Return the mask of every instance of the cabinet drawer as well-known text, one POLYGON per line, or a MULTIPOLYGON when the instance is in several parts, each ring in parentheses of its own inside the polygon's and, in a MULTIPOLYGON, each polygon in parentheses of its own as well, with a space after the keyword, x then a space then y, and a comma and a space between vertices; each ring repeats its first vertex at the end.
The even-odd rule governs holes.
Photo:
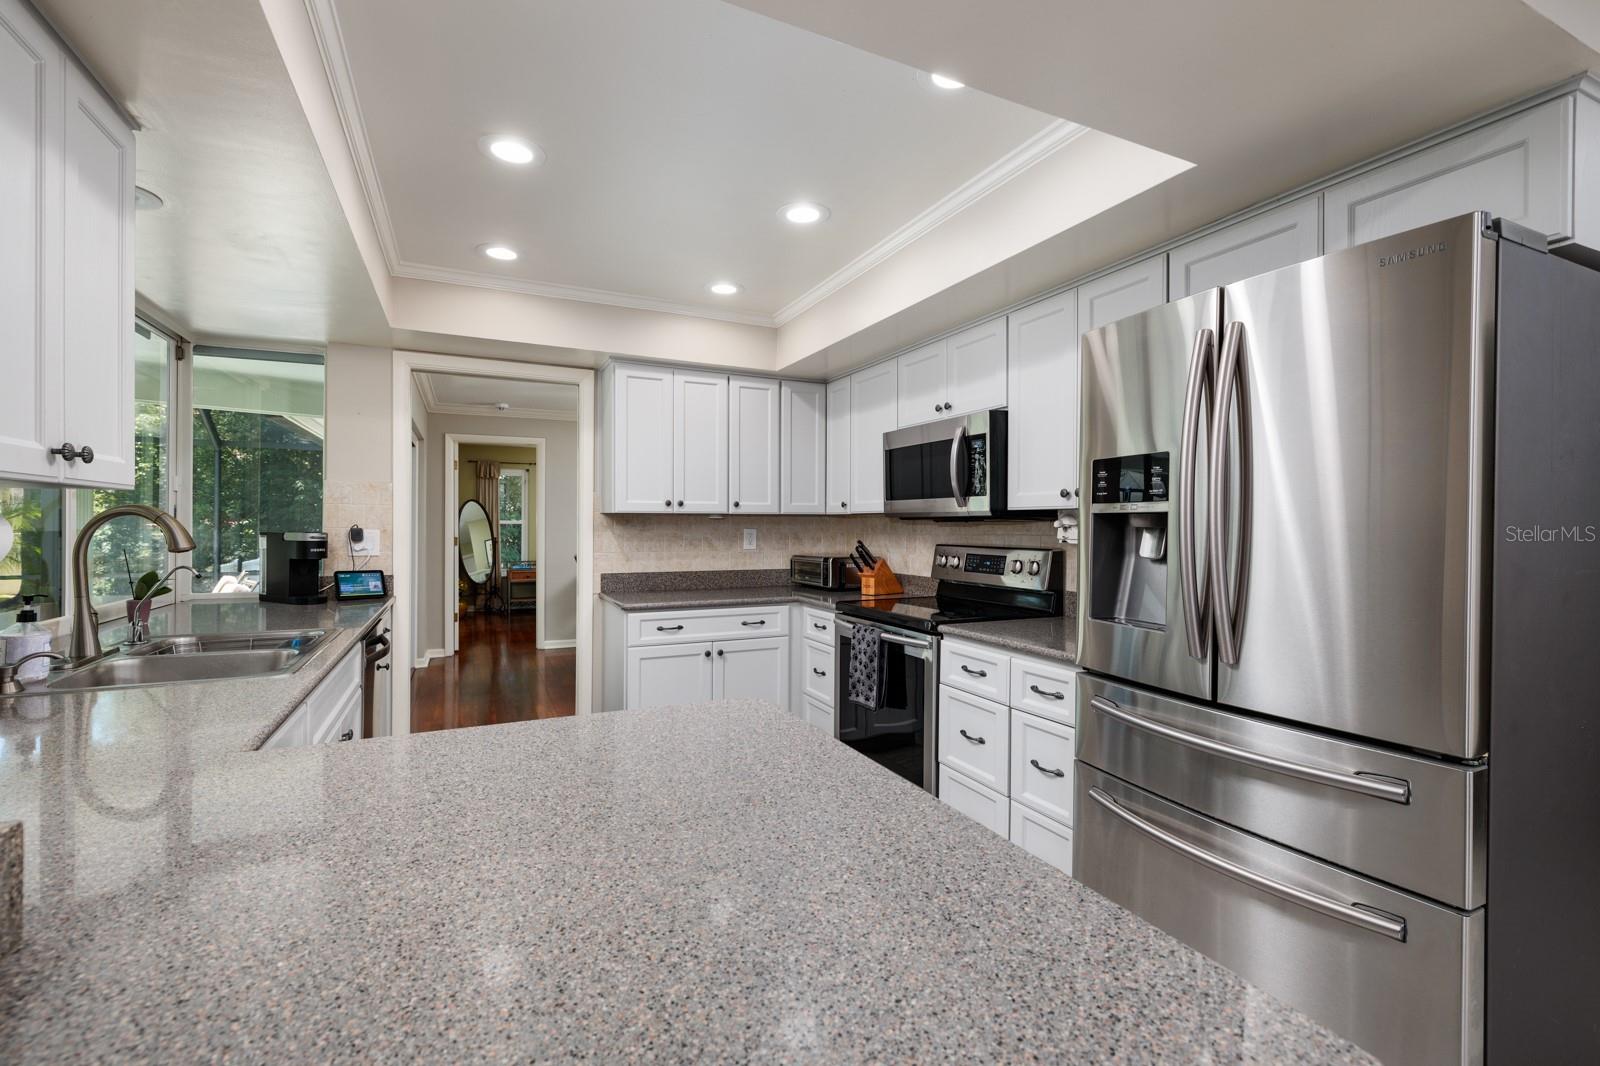
POLYGON ((1013 656, 1010 666, 1010 706, 1069 726, 1074 724, 1076 704, 1075 686, 1077 670, 1065 664, 1013 656))
POLYGON ((779 604, 775 605, 735 609, 716 609, 681 611, 637 612, 628 614, 628 645, 639 646, 783 635, 787 634, 788 606, 779 604))
POLYGON ((1072 873, 1072 829, 1013 801, 1010 814, 1010 841, 1029 853, 1069 875, 1072 873))
POLYGON ((831 708, 834 702, 835 670, 835 648, 831 645, 823 645, 810 640, 803 642, 802 667, 802 690, 807 699, 823 703, 831 708))
POLYGON ((1067 825, 1073 825, 1074 730, 1056 722, 1013 710, 1011 714, 1011 757, 1010 794, 1012 799, 1067 825))
POLYGON ((360 734, 362 703, 363 694, 359 686, 347 694, 344 700, 335 713, 329 715, 322 724, 320 731, 311 738, 311 744, 323 744, 358 739, 360 734))
POLYGON ((804 721, 832 737, 835 733, 833 709, 831 703, 824 703, 814 698, 807 697, 804 701, 804 721))
POLYGON ((941 766, 939 772, 939 797, 941 801, 1005 838, 1009 830, 1009 812, 1007 799, 993 790, 973 781, 947 766, 941 766))
POLYGON ((825 642, 831 645, 833 639, 832 630, 834 616, 832 612, 810 607, 803 607, 801 613, 802 630, 807 639, 825 642))
POLYGON ((947 640, 940 650, 940 679, 941 683, 998 703, 1005 703, 1010 696, 1009 681, 1010 657, 1004 651, 947 640))
POLYGON ((938 736, 940 761, 988 788, 1004 794, 1008 788, 1009 711, 1005 706, 942 686, 940 690, 938 736))
POLYGON ((363 647, 359 642, 317 686, 296 713, 305 715, 304 735, 298 743, 307 744, 320 743, 347 711, 351 697, 356 701, 358 720, 361 695, 363 647))

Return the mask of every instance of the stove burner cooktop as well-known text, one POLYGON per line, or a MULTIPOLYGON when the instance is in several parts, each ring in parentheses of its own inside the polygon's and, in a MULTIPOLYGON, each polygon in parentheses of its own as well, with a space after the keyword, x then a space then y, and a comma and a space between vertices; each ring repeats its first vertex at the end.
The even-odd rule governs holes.
POLYGON ((840 614, 886 625, 935 634, 941 625, 969 622, 993 621, 1040 616, 1051 612, 993 603, 982 603, 937 596, 895 596, 875 598, 840 604, 837 609, 840 614))

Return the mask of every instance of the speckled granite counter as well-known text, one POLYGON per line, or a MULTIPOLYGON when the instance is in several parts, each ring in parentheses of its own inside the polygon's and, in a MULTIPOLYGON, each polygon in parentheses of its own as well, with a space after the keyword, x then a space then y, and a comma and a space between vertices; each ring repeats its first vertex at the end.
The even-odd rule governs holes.
POLYGON ((859 589, 834 591, 786 585, 760 587, 614 592, 601 592, 601 598, 629 611, 652 610, 677 610, 729 606, 752 606, 796 602, 831 609, 839 603, 861 600, 859 589))
POLYGON ((992 645, 1023 654, 1069 663, 1076 663, 1077 647, 1076 611, 1074 606, 1063 617, 955 624, 942 627, 944 637, 992 645))
POLYGON ((760 704, 722 703, 459 730, 314 748, 221 752, 190 713, 168 713, 123 696, 73 707, 35 735, 7 720, 0 762, 0 820, 21 817, 32 849, 26 941, 0 968, 0 1061, 657 1060, 1194 1062, 1370 1062, 1358 1051, 1147 924, 807 726, 760 704))

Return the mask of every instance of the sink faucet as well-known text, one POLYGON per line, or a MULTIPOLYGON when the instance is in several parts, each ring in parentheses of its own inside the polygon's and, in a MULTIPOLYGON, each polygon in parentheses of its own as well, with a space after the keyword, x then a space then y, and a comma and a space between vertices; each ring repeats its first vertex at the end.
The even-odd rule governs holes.
POLYGON ((193 551, 195 546, 192 535, 175 517, 156 508, 141 504, 127 504, 113 507, 90 518, 79 532, 74 543, 72 559, 72 586, 74 598, 74 617, 68 659, 73 666, 80 665, 102 657, 104 653, 99 640, 99 616, 93 605, 88 587, 88 553, 92 535, 109 521, 122 516, 141 517, 156 525, 163 533, 169 553, 179 554, 193 551))
POLYGON ((196 569, 186 564, 180 564, 173 567, 153 584, 148 592, 136 601, 132 611, 129 636, 126 644, 130 646, 139 646, 148 642, 149 623, 141 614, 140 608, 172 577, 180 571, 187 571, 196 576, 200 576, 196 569))

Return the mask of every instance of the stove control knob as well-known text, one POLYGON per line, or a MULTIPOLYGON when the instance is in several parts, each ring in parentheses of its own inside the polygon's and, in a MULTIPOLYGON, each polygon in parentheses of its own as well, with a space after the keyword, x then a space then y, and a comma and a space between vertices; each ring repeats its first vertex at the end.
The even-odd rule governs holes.
POLYGON ((1035 560, 1028 563, 1028 573, 1032 576, 1037 576, 1041 570, 1041 565, 1039 561, 1035 560))
POLYGON ((1023 569, 1023 563, 1020 559, 1012 561, 1010 568, 1013 574, 1020 574, 1023 569))
POLYGON ((946 566, 948 557, 944 554, 939 554, 936 559, 936 566, 946 566))
POLYGON ((957 555, 952 555, 949 557, 948 566, 951 568, 959 568, 961 565, 961 556, 957 555))

